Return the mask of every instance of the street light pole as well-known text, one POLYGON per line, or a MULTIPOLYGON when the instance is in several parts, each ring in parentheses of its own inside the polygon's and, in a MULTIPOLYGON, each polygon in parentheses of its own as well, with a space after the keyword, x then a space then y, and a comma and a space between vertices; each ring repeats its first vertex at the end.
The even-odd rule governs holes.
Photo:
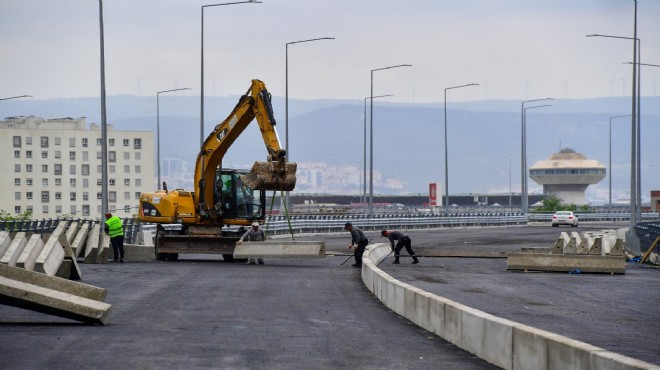
MULTIPOLYGON (((289 152, 289 138, 288 115, 288 45, 323 40, 334 40, 334 37, 322 37, 318 38, 289 42, 285 44, 285 148, 288 161, 291 159, 289 152)), ((289 202, 289 191, 287 191, 286 196, 285 203, 288 208, 289 202)))
POLYGON ((450 87, 444 89, 444 144, 445 166, 445 212, 448 213, 449 209, 448 175, 448 149, 447 126, 447 92, 448 90, 460 88, 470 86, 477 86, 480 84, 474 83, 467 84, 458 86, 450 87))
POLYGON ((240 4, 249 3, 261 3, 261 1, 249 0, 251 1, 245 1, 225 3, 213 4, 205 5, 201 6, 201 59, 200 96, 200 147, 204 142, 204 9, 208 7, 214 7, 219 6, 240 4))
POLYGON ((385 67, 382 68, 372 69, 370 75, 371 76, 370 83, 370 144, 370 177, 369 194, 370 192, 369 201, 369 217, 373 217, 373 97, 374 99, 373 90, 373 75, 375 71, 397 68, 402 67, 410 67, 413 65, 407 64, 398 65, 385 67))
POLYGON ((107 141, 107 130, 106 107, 105 71, 104 42, 103 8, 103 1, 99 0, 99 14, 100 36, 100 71, 101 103, 101 135, 102 157, 102 213, 109 212, 108 175, 107 141))
POLYGON ((165 93, 184 90, 190 90, 190 88, 177 88, 179 89, 166 90, 157 92, 157 137, 156 142, 157 140, 157 161, 158 179, 157 186, 160 187, 161 185, 161 174, 160 151, 160 135, 159 112, 159 96, 161 93, 165 93))
POLYGON ((367 117, 366 104, 367 100, 372 99, 384 97, 390 97, 394 95, 381 95, 373 97, 366 97, 364 100, 364 108, 363 123, 364 133, 363 140, 364 138, 363 149, 363 182, 362 180, 363 188, 362 199, 363 207, 366 209, 367 198, 366 175, 367 177, 366 162, 367 134, 366 115, 367 117))
POLYGON ((525 103, 535 102, 549 100, 555 100, 552 98, 543 98, 539 99, 527 100, 521 102, 521 212, 526 214, 528 201, 523 195, 527 193, 526 190, 526 136, 525 111, 525 103))
POLYGON ((525 216, 528 212, 528 195, 527 178, 526 173, 527 173, 526 138, 526 111, 529 109, 533 109, 547 107, 552 105, 547 104, 543 105, 523 108, 523 157, 522 161, 523 165, 523 182, 522 205, 522 212, 525 216))
POLYGON ((0 98, 0 101, 15 99, 21 98, 32 97, 31 95, 20 95, 22 96, 17 96, 5 98, 0 98))
POLYGON ((507 156, 504 157, 507 158, 509 162, 509 208, 513 207, 512 206, 512 193, 511 178, 512 180, 511 171, 511 164, 512 162, 511 157, 507 156))
POLYGON ((612 207, 612 152, 612 134, 611 136, 612 128, 612 120, 618 118, 626 117, 630 117, 632 115, 620 115, 618 116, 613 116, 609 118, 609 152, 609 165, 608 163, 609 171, 609 180, 608 178, 609 186, 609 207, 608 207, 610 214, 612 207))

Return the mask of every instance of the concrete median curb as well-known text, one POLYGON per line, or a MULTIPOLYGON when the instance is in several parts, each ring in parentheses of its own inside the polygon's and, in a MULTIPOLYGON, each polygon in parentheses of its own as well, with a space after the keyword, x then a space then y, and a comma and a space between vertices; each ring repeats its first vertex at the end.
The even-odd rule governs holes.
POLYGON ((433 333, 463 349, 503 369, 555 369, 559 370, 582 369, 628 370, 637 369, 660 369, 658 366, 599 348, 586 343, 491 315, 401 282, 378 268, 378 263, 388 255, 391 250, 389 243, 377 243, 368 246, 364 254, 361 273, 364 284, 382 302, 390 309, 428 331, 433 333))

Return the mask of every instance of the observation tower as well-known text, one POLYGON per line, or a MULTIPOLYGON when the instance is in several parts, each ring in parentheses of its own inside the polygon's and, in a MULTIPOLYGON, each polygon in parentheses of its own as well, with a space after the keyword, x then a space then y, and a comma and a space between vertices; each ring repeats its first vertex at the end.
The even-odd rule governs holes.
POLYGON ((563 148, 557 153, 552 154, 550 159, 536 162, 529 170, 529 176, 537 183, 543 186, 543 193, 547 195, 555 195, 562 199, 562 203, 581 205, 586 204, 585 195, 586 188, 590 185, 600 182, 606 176, 606 170, 604 165, 595 160, 587 159, 584 154, 578 153, 574 150, 569 148, 563 148))

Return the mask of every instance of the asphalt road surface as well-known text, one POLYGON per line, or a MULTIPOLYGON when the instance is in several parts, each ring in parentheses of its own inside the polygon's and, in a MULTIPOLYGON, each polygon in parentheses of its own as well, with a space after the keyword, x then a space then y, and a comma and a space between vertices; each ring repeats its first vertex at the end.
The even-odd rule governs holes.
MULTIPOLYGON (((62 368, 127 368, 336 369, 489 369, 493 366, 427 332, 387 309, 363 286, 357 269, 342 263, 347 257, 339 256, 318 259, 266 260, 266 265, 248 265, 224 262, 213 256, 185 255, 177 262, 131 263, 99 265, 82 265, 83 282, 108 289, 107 302, 114 306, 108 326, 91 326, 52 316, 0 305, 0 363, 3 369, 62 368)), ((422 258, 418 266, 402 257, 402 265, 393 265, 386 261, 379 266, 400 280, 483 311, 560 334, 652 363, 660 364, 660 327, 655 316, 660 299, 659 270, 630 265, 625 275, 506 272, 506 258, 422 258)), ((541 225, 524 227, 446 229, 409 232, 416 254, 429 255, 442 251, 465 253, 518 251, 523 246, 549 247, 563 230, 541 225)), ((296 239, 323 240, 329 252, 346 253, 351 236, 345 234, 304 236, 296 239)), ((611 225, 581 223, 580 229, 600 229, 611 225)), ((366 234, 375 241, 387 241, 375 232, 366 234)))

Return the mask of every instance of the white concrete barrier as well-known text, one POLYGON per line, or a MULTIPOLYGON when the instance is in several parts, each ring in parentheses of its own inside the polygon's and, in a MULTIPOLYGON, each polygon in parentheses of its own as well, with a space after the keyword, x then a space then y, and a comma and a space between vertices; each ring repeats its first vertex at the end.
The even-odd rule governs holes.
POLYGON ((363 257, 362 278, 364 285, 382 301, 387 307, 421 327, 495 365, 505 369, 525 370, 532 369, 550 370, 593 369, 613 370, 660 369, 659 366, 608 351, 573 339, 494 316, 414 287, 398 281, 378 268, 378 264, 391 252, 390 244, 377 243, 368 245, 363 257))

